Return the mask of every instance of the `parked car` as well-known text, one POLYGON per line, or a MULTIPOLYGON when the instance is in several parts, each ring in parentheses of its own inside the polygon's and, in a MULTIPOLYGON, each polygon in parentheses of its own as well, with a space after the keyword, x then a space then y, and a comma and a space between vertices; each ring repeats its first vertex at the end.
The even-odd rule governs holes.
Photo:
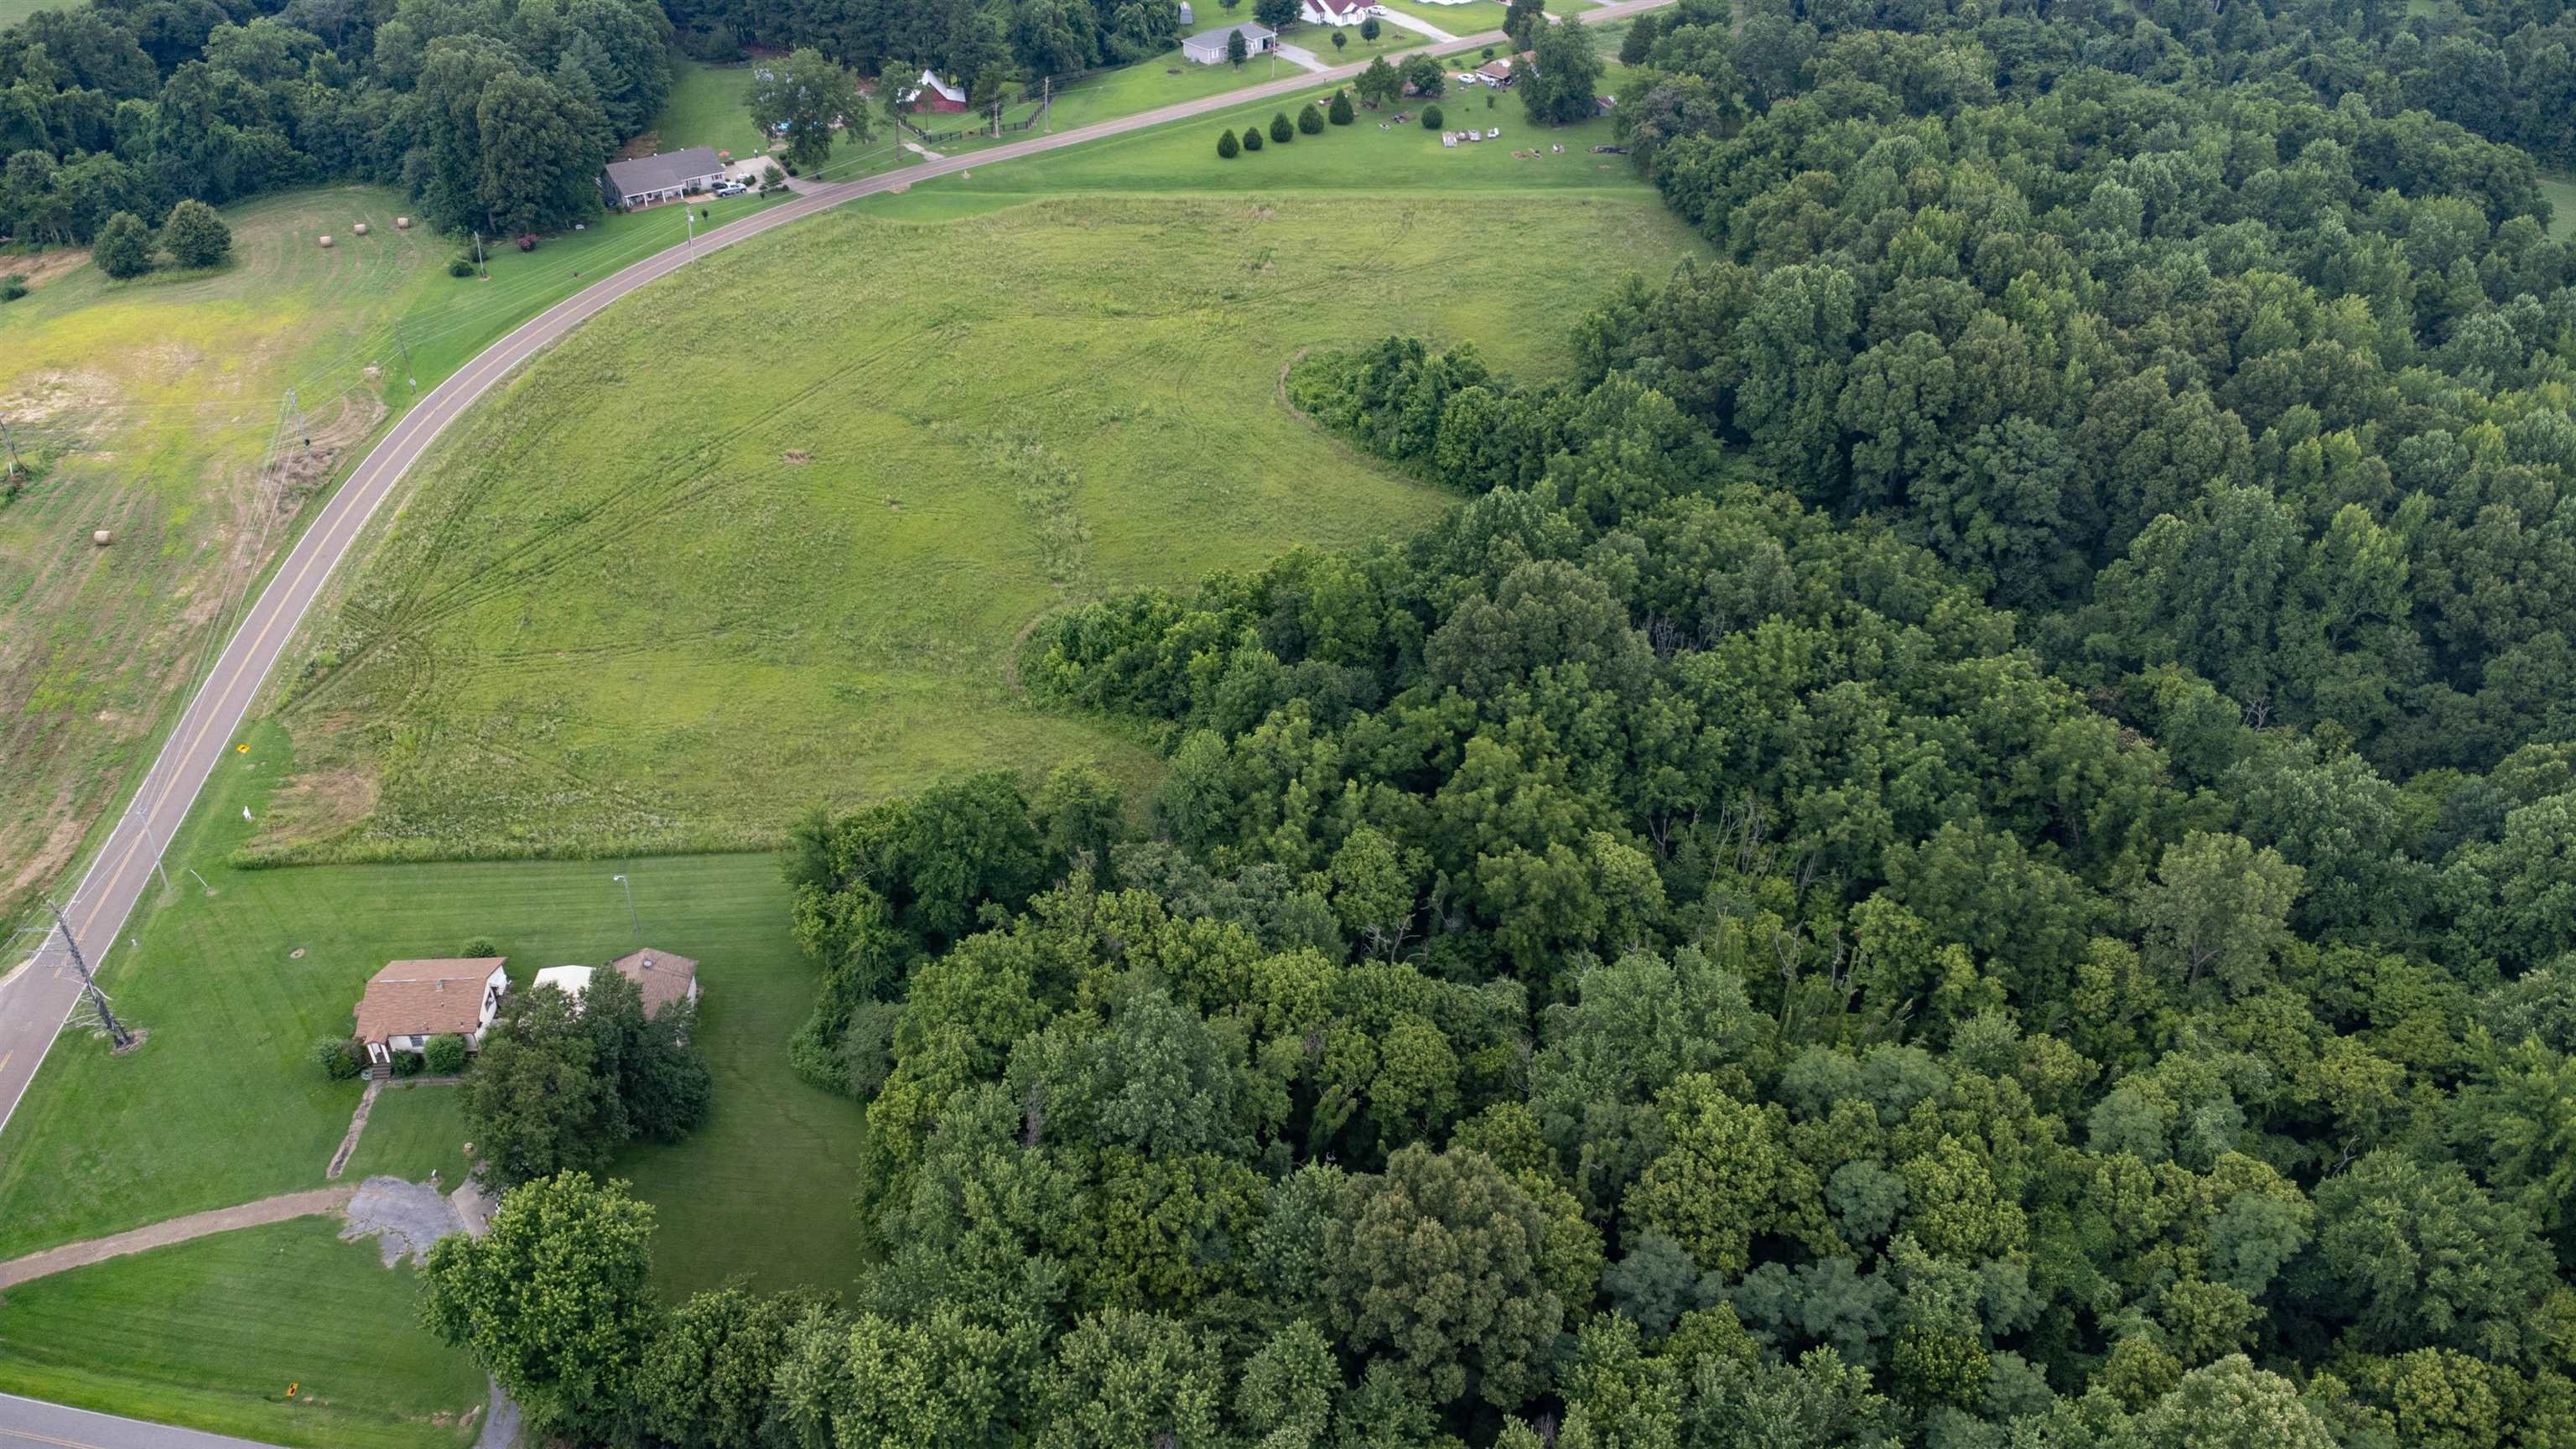
POLYGON ((729 180, 720 184, 715 188, 714 195, 721 198, 743 195, 751 189, 740 182, 729 180))

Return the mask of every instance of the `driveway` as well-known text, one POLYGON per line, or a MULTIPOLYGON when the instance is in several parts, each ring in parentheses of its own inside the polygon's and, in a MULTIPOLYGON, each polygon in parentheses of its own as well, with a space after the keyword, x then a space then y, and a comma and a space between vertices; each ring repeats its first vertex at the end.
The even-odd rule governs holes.
POLYGON ((1273 48, 1281 58, 1312 72, 1320 73, 1332 68, 1313 53, 1303 48, 1280 41, 1273 48))
POLYGON ((1384 23, 1415 32, 1438 44, 1456 44, 1458 37, 1405 13, 1378 6, 1367 12, 1384 23))

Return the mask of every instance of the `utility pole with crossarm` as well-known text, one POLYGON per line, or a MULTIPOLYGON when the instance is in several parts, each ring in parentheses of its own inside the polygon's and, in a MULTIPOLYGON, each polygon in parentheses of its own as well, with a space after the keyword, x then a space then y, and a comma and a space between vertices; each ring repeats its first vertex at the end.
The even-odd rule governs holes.
POLYGON ((132 1046, 134 1041, 132 1034, 115 1016, 104 993, 100 989, 78 947, 67 919, 61 907, 48 897, 45 903, 53 915, 68 953, 83 984, 84 993, 94 1008, 102 1025, 108 1033, 116 1049, 121 1051, 132 1046))

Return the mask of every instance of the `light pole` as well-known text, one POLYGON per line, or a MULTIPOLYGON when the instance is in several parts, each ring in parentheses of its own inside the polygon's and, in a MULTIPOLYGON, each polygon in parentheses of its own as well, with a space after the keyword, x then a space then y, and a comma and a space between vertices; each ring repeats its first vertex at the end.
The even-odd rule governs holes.
POLYGON ((640 918, 637 914, 632 895, 632 887, 628 875, 620 873, 614 876, 613 880, 625 888, 626 899, 630 909, 630 922, 634 930, 637 949, 642 949, 643 943, 640 928, 640 918))

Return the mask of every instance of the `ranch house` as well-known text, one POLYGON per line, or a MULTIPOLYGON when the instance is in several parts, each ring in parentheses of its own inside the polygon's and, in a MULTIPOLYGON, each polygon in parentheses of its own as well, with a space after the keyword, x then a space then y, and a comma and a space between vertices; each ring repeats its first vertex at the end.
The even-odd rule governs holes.
POLYGON ((1303 0, 1300 14, 1305 23, 1355 29, 1367 18, 1369 6, 1363 0, 1303 0))
POLYGON ((445 958, 391 961, 370 979, 355 1011, 356 1031, 372 1063, 387 1064, 395 1052, 420 1052, 432 1036, 451 1034, 463 1037, 469 1049, 477 1049, 508 989, 505 957, 445 958))
POLYGON ((1216 64, 1228 60, 1228 37, 1236 33, 1244 35, 1247 55, 1258 55, 1273 50, 1277 42, 1277 32, 1252 21, 1183 38, 1182 48, 1187 59, 1200 64, 1216 64))
POLYGON ((711 189, 723 179, 726 169, 712 147, 696 147, 647 157, 610 163, 600 176, 603 200, 613 209, 625 209, 678 198, 689 192, 711 189))

